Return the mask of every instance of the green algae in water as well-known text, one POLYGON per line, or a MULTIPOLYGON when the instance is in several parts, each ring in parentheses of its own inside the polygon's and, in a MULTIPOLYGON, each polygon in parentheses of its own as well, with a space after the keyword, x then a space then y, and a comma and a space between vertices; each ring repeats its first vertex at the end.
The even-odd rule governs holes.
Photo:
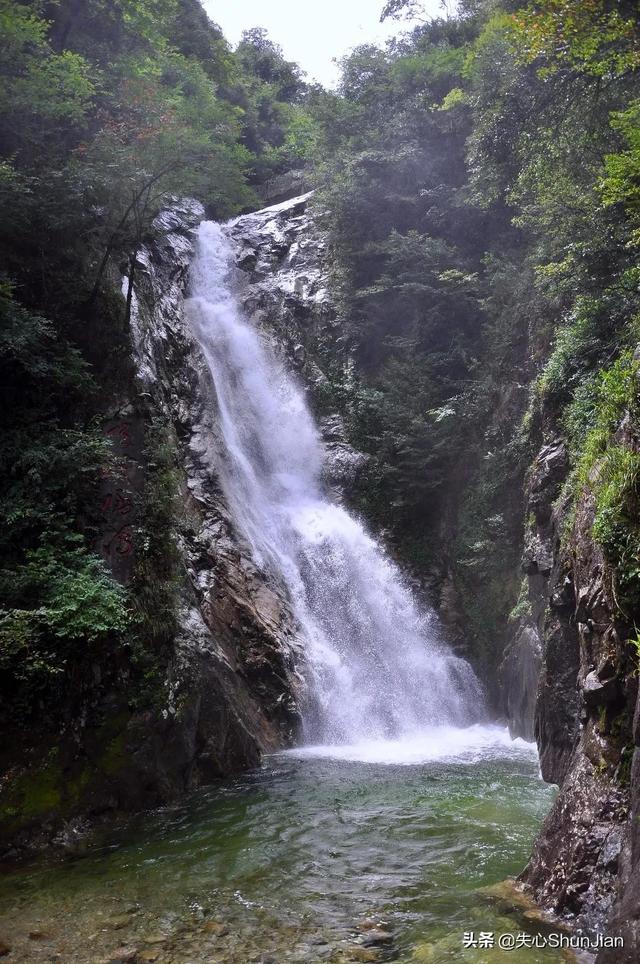
POLYGON ((118 946, 141 949, 147 960, 162 962, 339 961, 373 959, 418 962, 487 961, 536 962, 564 960, 558 951, 526 950, 508 953, 462 948, 462 932, 536 929, 489 900, 478 890, 521 871, 535 835, 553 799, 553 790, 539 780, 536 755, 522 748, 500 758, 397 766, 280 754, 267 759, 260 770, 195 794, 182 806, 144 815, 76 859, 43 862, 6 875, 0 885, 0 936, 13 947, 12 961, 42 960, 44 951, 81 964, 108 960, 118 946), (363 946, 380 931, 380 943, 363 946))

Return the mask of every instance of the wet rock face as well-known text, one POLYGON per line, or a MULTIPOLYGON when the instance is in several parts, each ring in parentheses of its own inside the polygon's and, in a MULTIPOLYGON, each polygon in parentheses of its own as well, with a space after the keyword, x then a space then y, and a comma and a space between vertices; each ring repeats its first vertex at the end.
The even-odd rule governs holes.
POLYGON ((542 447, 529 473, 526 496, 530 523, 526 531, 522 562, 526 589, 524 611, 514 624, 501 669, 501 676, 511 734, 531 740, 540 732, 539 747, 544 778, 552 782, 560 782, 566 769, 566 759, 572 752, 577 715, 576 701, 577 645, 569 626, 562 617, 571 610, 573 586, 563 583, 565 601, 554 611, 549 604, 549 588, 556 579, 557 556, 560 539, 558 518, 552 510, 567 468, 566 450, 560 442, 542 447), (550 712, 542 714, 538 710, 543 704, 550 712), (561 715, 554 720, 554 713, 561 715))
POLYGON ((505 655, 501 668, 501 681, 504 689, 508 723, 511 734, 515 737, 519 736, 531 742, 535 739, 534 717, 538 685, 542 664, 542 644, 536 627, 524 624, 518 631, 505 655))
POLYGON ((246 313, 279 353, 283 355, 289 368, 297 372, 303 385, 307 388, 311 405, 315 408, 325 448, 324 479, 338 498, 353 487, 368 461, 368 456, 349 445, 344 424, 337 413, 322 414, 316 402, 328 384, 328 379, 316 359, 339 322, 337 310, 330 293, 326 240, 318 229, 311 208, 312 196, 311 192, 238 218, 230 225, 230 233, 237 246, 236 254, 238 297, 246 313))
POLYGON ((604 927, 612 909, 617 889, 627 809, 624 790, 612 786, 611 781, 601 774, 584 753, 575 757, 558 797, 535 844, 532 857, 522 879, 534 893, 537 901, 558 915, 574 921, 587 932, 596 933, 604 927))
POLYGON ((229 227, 229 233, 236 245, 237 282, 239 299, 248 316, 299 373, 311 384, 326 377, 309 362, 309 350, 336 321, 336 312, 327 285, 326 242, 317 229, 309 210, 312 194, 308 194, 236 219, 229 227))
MULTIPOLYGON (((638 685, 628 672, 625 642, 627 627, 621 625, 604 559, 592 536, 593 506, 588 490, 579 501, 573 522, 568 529, 567 506, 562 499, 562 484, 569 470, 563 443, 553 440, 541 449, 529 473, 527 488, 527 513, 529 521, 523 560, 530 611, 518 624, 506 660, 507 699, 515 709, 516 731, 526 735, 533 723, 544 780, 560 785, 557 800, 542 828, 529 864, 520 878, 539 903, 588 933, 619 933, 616 905, 628 875, 630 830, 636 831, 629 822, 629 767, 632 753, 629 723, 638 685), (534 701, 518 674, 529 680, 529 668, 537 662, 540 668, 534 701)), ((630 933, 626 958, 616 949, 617 960, 637 960, 638 944, 630 933)))
POLYGON ((277 204, 299 196, 310 190, 304 170, 294 170, 285 172, 270 179, 259 189, 259 194, 265 207, 277 204))
POLYGON ((138 343, 141 378, 159 408, 170 417, 175 427, 184 475, 182 495, 187 515, 180 534, 180 545, 187 575, 187 588, 172 680, 178 694, 183 690, 200 727, 196 734, 198 767, 211 777, 257 761, 257 749, 272 749, 292 741, 298 723, 295 696, 300 681, 294 666, 299 645, 289 606, 281 588, 269 574, 256 570, 247 545, 235 530, 218 482, 214 440, 217 435, 215 395, 206 366, 183 318, 184 293, 193 249, 193 226, 203 213, 185 208, 161 214, 165 235, 147 251, 146 265, 138 285, 138 324, 144 333, 138 343))
POLYGON ((185 577, 178 632, 167 678, 167 701, 158 735, 153 719, 137 755, 152 784, 155 775, 168 786, 159 790, 160 797, 171 796, 172 773, 180 790, 258 763, 260 752, 292 743, 299 723, 296 695, 302 683, 295 667, 300 645, 288 602, 273 577, 256 569, 249 549, 234 526, 218 482, 215 445, 217 431, 214 389, 205 363, 184 319, 184 302, 195 239, 195 229, 205 213, 197 203, 184 201, 161 214, 155 225, 157 240, 140 252, 131 323, 143 407, 150 417, 160 412, 173 426, 182 478, 180 500, 184 507, 178 537, 185 577))
MULTIPOLYGON (((135 805, 135 786, 144 784, 153 802, 163 801, 183 789, 257 763, 261 752, 292 743, 299 728, 299 698, 304 687, 298 669, 302 647, 286 595, 273 576, 255 568, 249 548, 235 529, 218 481, 216 455, 218 438, 215 386, 183 314, 197 225, 205 213, 196 202, 180 201, 161 214, 154 226, 157 239, 139 252, 130 322, 141 397, 135 403, 147 419, 161 413, 173 426, 182 478, 180 502, 185 508, 178 535, 185 580, 178 632, 166 682, 167 701, 160 715, 138 720, 130 728, 129 765, 120 777, 120 803, 135 805)), ((308 210, 309 194, 236 219, 229 229, 236 246, 238 299, 253 322, 299 376, 312 397, 327 379, 313 359, 314 350, 337 319, 328 289, 325 242, 308 210)), ((326 415, 319 421, 326 446, 325 480, 339 496, 353 482, 367 459, 348 445, 344 426, 338 415, 326 415)))

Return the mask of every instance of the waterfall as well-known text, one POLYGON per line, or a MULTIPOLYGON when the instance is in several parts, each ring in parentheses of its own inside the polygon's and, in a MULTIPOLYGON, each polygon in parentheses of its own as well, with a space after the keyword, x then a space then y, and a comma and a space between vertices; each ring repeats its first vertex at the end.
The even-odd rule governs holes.
POLYGON ((309 694, 303 713, 305 742, 348 744, 363 740, 395 740, 418 734, 435 725, 463 726, 479 720, 484 710, 481 686, 467 662, 454 656, 438 638, 435 615, 420 608, 397 567, 356 518, 325 494, 321 479, 322 443, 300 387, 243 314, 234 290, 234 246, 223 225, 205 221, 200 227, 187 308, 188 319, 209 368, 217 400, 219 431, 216 456, 223 490, 236 525, 250 545, 256 564, 274 571, 286 587, 305 643, 305 672, 309 694))

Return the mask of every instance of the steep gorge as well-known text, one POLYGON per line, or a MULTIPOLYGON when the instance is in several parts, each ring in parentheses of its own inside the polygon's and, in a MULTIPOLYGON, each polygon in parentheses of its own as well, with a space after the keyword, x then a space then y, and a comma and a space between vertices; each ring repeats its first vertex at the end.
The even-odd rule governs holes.
MULTIPOLYGON (((238 795, 237 826, 254 829, 246 814, 265 789, 267 819, 255 859, 288 836, 277 821, 282 786, 293 824, 308 813, 316 842, 360 881, 380 859, 390 860, 393 897, 410 877, 417 906, 436 878, 421 878, 432 830, 424 823, 434 805, 443 841, 477 856, 473 888, 485 884, 482 848, 493 854, 489 880, 520 871, 552 792, 535 779, 531 741, 536 740, 543 779, 560 788, 517 886, 556 922, 585 935, 621 934, 626 946, 599 952, 598 962, 637 959, 640 942, 640 708, 638 688, 640 453, 638 208, 638 14, 635 4, 462 0, 458 17, 422 25, 386 50, 364 46, 345 58, 339 94, 309 86, 260 29, 232 51, 195 0, 168 3, 166 19, 151 23, 144 3, 61 2, 41 22, 21 4, 7 3, 13 48, 3 70, 11 78, 0 119, 9 148, 3 168, 2 374, 6 397, 0 686, 6 739, 0 750, 0 849, 13 859, 49 846, 76 855, 122 814, 213 798, 224 822, 225 794, 238 795), (328 799, 375 798, 375 837, 385 838, 387 799, 399 786, 406 837, 395 855, 368 840, 366 852, 340 851, 342 809, 328 799), (244 361, 208 329, 217 296, 201 285, 203 230, 212 264, 223 253, 232 276, 222 300, 231 326, 241 317, 244 361), (409 739, 372 750, 363 737, 392 738, 440 721, 453 725, 428 752, 409 739), (51 69, 67 80, 57 107, 38 95, 51 69), (325 807, 340 818, 324 838, 326 814, 315 802, 315 778, 327 779, 325 807), (516 864, 499 860, 505 832, 518 821, 516 864), (356 775, 321 761, 338 740, 356 775), (468 835, 469 806, 478 816, 478 849, 468 835), (437 799, 442 764, 453 803, 437 799), (312 741, 323 746, 281 757, 279 751, 312 741), (297 416, 271 404, 285 392, 297 416)), ((479 918, 478 892, 447 891, 442 918, 419 953, 456 958, 451 935, 479 918)), ((293 858, 293 873, 306 894, 306 864, 293 858)), ((261 868, 254 865, 255 899, 263 900, 261 868)))
MULTIPOLYGON (((89 732, 77 731, 75 750, 63 744, 61 781, 74 783, 84 773, 82 794, 67 803, 66 818, 163 804, 210 780, 257 765, 261 753, 292 744, 299 740, 305 639, 286 588, 268 567, 258 567, 246 536, 236 525, 220 479, 220 425, 214 384, 185 311, 198 227, 205 212, 196 202, 176 202, 154 222, 155 239, 139 251, 131 316, 132 349, 136 367, 135 391, 110 413, 106 424, 126 463, 138 468, 106 481, 110 492, 126 499, 131 480, 146 478, 143 438, 159 420, 170 442, 177 473, 175 532, 181 574, 175 638, 155 707, 122 720, 104 744, 89 732)), ((531 738, 534 722, 544 778, 562 787, 521 880, 540 904, 592 935, 607 928, 612 912, 624 915, 613 927, 624 934, 632 961, 636 937, 627 908, 634 899, 634 856, 627 781, 633 778, 629 731, 635 688, 623 656, 616 656, 616 626, 603 577, 607 567, 592 540, 588 501, 579 509, 570 543, 561 538, 563 504, 557 500, 568 468, 562 443, 552 441, 544 446, 527 474, 525 514, 530 518, 523 558, 530 605, 514 626, 502 674, 504 707, 514 734, 531 738)), ((314 220, 310 194, 236 219, 227 230, 235 245, 238 298, 245 312, 304 385, 319 416, 325 450, 324 479, 338 501, 353 492, 368 458, 350 445, 341 414, 328 408, 321 362, 341 322, 332 294, 327 241, 314 220)), ((24 841, 54 839, 68 847, 81 823, 72 822, 60 833, 60 809, 44 807, 21 829, 24 841)), ((115 573, 126 582, 132 570, 125 537, 106 516, 103 544, 109 548, 115 573)), ((9 784, 9 801, 20 802, 19 792, 9 784)))
MULTIPOLYGON (((221 409, 228 401, 201 349, 215 350, 199 337, 193 271, 198 225, 204 213, 198 204, 181 200, 162 212, 154 224, 155 239, 138 251, 131 317, 132 351, 136 366, 135 389, 109 416, 105 426, 119 446, 120 474, 104 480, 110 494, 123 502, 132 493, 126 486, 146 485, 152 470, 142 439, 160 424, 171 447, 177 488, 174 520, 180 582, 175 635, 154 705, 119 719, 104 744, 90 726, 77 721, 73 744, 61 734, 61 785, 82 781, 82 793, 58 806, 33 812, 14 842, 30 845, 48 842, 74 853, 83 847, 84 818, 176 802, 184 793, 258 764, 260 754, 305 740, 299 723, 312 677, 307 626, 295 619, 291 585, 277 578, 278 569, 258 564, 250 530, 239 524, 248 502, 229 486, 229 436, 223 437, 221 409)), ((505 787, 505 806, 516 806, 520 784, 536 783, 528 748, 511 747, 504 730, 486 725, 482 696, 467 663, 450 655, 438 638, 436 617, 418 619, 391 563, 378 575, 379 557, 354 520, 355 550, 369 568, 361 570, 386 608, 381 616, 363 588, 363 613, 351 612, 357 649, 367 645, 358 634, 358 620, 365 616, 379 651, 371 654, 386 663, 381 672, 349 651, 350 640, 344 640, 357 688, 347 691, 332 678, 322 727, 307 734, 336 745, 298 751, 306 769, 305 752, 351 761, 347 772, 386 788, 388 767, 447 766, 461 766, 461 807, 468 798, 464 773, 498 764, 515 784, 505 787), (391 635, 389 653, 375 621, 388 633, 400 613, 403 635, 391 635)), ((326 439, 323 478, 341 520, 340 502, 367 460, 348 444, 339 414, 330 412, 321 400, 324 375, 314 359, 327 326, 340 324, 330 293, 326 242, 315 224, 308 195, 236 219, 225 230, 236 246, 236 296, 275 354, 297 367, 299 378, 318 407, 326 439)), ((128 552, 127 525, 135 529, 135 518, 102 536, 117 575, 126 583, 136 567, 128 552)), ((90 900, 78 921, 78 940, 90 926, 95 897, 89 885, 90 900)), ((328 589, 333 621, 342 619, 341 600, 328 589)), ((9 933, 22 954, 26 938, 18 927, 9 933)), ((411 801, 406 821, 424 812, 411 801)), ((240 378, 230 361, 223 378, 240 378)), ((53 911, 53 937, 57 942, 58 911, 53 911)), ((78 960, 84 960, 79 942, 71 942, 78 960)), ((334 912, 331 928, 346 927, 334 912)), ((422 795, 412 776, 406 787, 422 795)), ((396 785, 404 788, 407 778, 399 771, 396 785)), ((315 950, 306 948, 304 960, 314 960, 315 950)), ((535 789, 536 806, 542 806, 542 794, 535 789)), ((423 886, 413 884, 420 902, 423 886)), ((132 917, 130 931, 143 921, 132 917)))
MULTIPOLYGON (((527 588, 521 615, 513 617, 505 636, 506 645, 498 698, 514 735, 537 740, 544 779, 562 788, 521 879, 540 904, 588 934, 612 933, 624 935, 629 961, 635 956, 635 925, 626 916, 634 905, 634 866, 632 800, 634 746, 631 728, 637 688, 626 641, 633 627, 621 623, 606 562, 592 534, 594 508, 588 489, 574 511, 562 491, 569 474, 569 461, 562 439, 553 434, 553 420, 549 417, 550 429, 523 480, 520 512, 527 521, 521 566, 527 588)), ((243 244, 240 263, 252 272, 244 303, 255 320, 272 332, 287 356, 322 402, 323 373, 318 366, 335 331, 327 336, 327 329, 340 324, 326 291, 330 282, 320 271, 325 245, 300 201, 296 219, 272 221, 260 214, 238 221, 238 237, 243 244), (258 243, 273 232, 285 281, 271 258, 267 271, 275 281, 260 287, 266 271, 258 243), (293 239, 293 257, 284 240, 293 239), (296 260, 299 251, 305 252, 302 262, 296 260)), ((634 446, 631 417, 626 412, 617 438, 634 446)), ((441 537, 446 548, 446 529, 441 537)))
MULTIPOLYGON (((308 489, 321 481, 333 500, 312 510, 328 513, 326 533, 310 538, 301 564, 310 570, 307 601, 294 605, 300 575, 286 586, 282 576, 288 563, 284 546, 278 568, 260 561, 260 551, 273 552, 272 535, 259 548, 250 529, 239 524, 252 500, 224 465, 234 441, 224 436, 220 413, 222 376, 213 379, 190 317, 196 233, 205 211, 196 201, 177 201, 153 222, 154 240, 138 249, 131 302, 130 333, 135 375, 132 389, 106 414, 105 428, 119 460, 105 477, 101 494, 103 517, 99 546, 116 577, 127 587, 136 576, 140 496, 149 489, 152 466, 147 441, 160 431, 172 465, 172 516, 167 520, 175 544, 176 620, 169 646, 154 669, 155 686, 139 710, 127 711, 108 686, 80 697, 69 733, 62 732, 54 764, 38 764, 9 780, 5 788, 5 836, 14 843, 41 843, 56 838, 63 817, 75 828, 74 818, 160 805, 199 785, 257 764, 261 754, 301 740, 301 705, 310 701, 310 634, 317 633, 316 653, 340 644, 321 672, 331 676, 324 686, 325 733, 371 735, 374 719, 393 736, 426 724, 481 719, 485 714, 478 682, 464 660, 448 655, 433 615, 422 615, 411 600, 411 593, 363 530, 339 507, 368 459, 349 444, 341 415, 321 399, 327 378, 318 365, 327 331, 340 325, 331 295, 326 241, 309 211, 310 193, 234 220, 226 231, 235 247, 238 303, 287 366, 292 366, 318 414, 323 444, 303 458, 324 457, 318 480, 310 463, 303 480, 308 489), (53 797, 31 800, 33 782, 52 785, 53 797), (355 646, 350 665, 331 667, 355 646), (363 571, 359 598, 352 599, 358 577, 356 567, 363 571), (381 696, 380 659, 385 668, 384 701, 381 696), (95 725, 111 708, 110 725, 95 725), (325 586, 319 569, 329 566, 325 586)), ((58 839, 64 845, 74 837, 72 828, 58 839)), ((268 446, 272 423, 262 427, 268 446)), ((278 514, 280 507, 274 504, 263 511, 278 514)), ((122 293, 130 292, 126 275, 122 293)))
MULTIPOLYGON (((513 622, 502 672, 501 699, 514 735, 537 739, 544 779, 562 787, 521 880, 543 906, 591 934, 604 931, 625 935, 630 961, 635 953, 635 926, 627 917, 634 900, 634 859, 630 792, 634 754, 630 729, 636 689, 624 644, 630 629, 619 624, 604 557, 592 538, 593 512, 587 492, 577 511, 570 540, 563 537, 568 509, 560 497, 568 472, 568 462, 563 442, 550 436, 527 471, 521 513, 528 519, 522 563, 528 587, 526 612, 513 622)), ((247 280, 238 288, 244 309, 304 381, 322 421, 327 455, 324 473, 337 494, 355 484, 367 458, 350 446, 339 414, 328 411, 323 390, 327 377, 319 366, 340 325, 339 312, 330 294, 331 279, 326 240, 314 222, 307 195, 238 219, 230 231, 238 246, 237 263, 247 280)), ((295 693, 300 680, 295 671, 296 627, 292 626, 282 659, 290 667, 285 699, 295 720, 295 693)), ((165 381, 174 383, 176 369, 169 364, 165 381)), ((162 346, 167 337, 159 332, 153 339, 162 346)), ((268 746, 263 733, 257 733, 258 744, 268 746)), ((251 566, 246 548, 241 567, 251 566)), ((265 644, 260 640, 255 647, 257 655, 265 644)), ((282 613, 273 623, 282 627, 282 613)), ((264 709, 263 692, 257 702, 264 709)))

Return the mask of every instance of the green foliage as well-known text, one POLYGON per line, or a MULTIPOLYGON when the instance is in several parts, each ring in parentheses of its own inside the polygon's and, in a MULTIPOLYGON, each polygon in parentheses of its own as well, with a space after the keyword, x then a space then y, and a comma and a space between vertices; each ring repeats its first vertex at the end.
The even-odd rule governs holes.
POLYGON ((0 571, 0 587, 8 608, 0 610, 0 671, 31 687, 45 684, 48 678, 64 673, 70 656, 83 654, 77 646, 126 631, 130 621, 124 590, 113 581, 101 560, 81 549, 63 550, 51 545, 44 545, 27 553, 24 563, 14 569, 0 571))
POLYGON ((513 621, 526 618, 532 614, 532 608, 529 596, 529 590, 528 581, 525 576, 521 583, 518 598, 515 605, 509 614, 509 619, 513 621))
POLYGON ((306 158, 314 139, 314 124, 305 103, 310 95, 299 67, 285 59, 279 46, 272 42, 263 28, 255 28, 244 32, 235 54, 240 75, 236 99, 242 110, 242 141, 254 156, 251 180, 259 180, 301 164, 306 158))
POLYGON ((575 452, 579 453, 572 479, 574 502, 587 489, 591 492, 595 503, 593 534, 595 540, 602 548, 614 578, 614 594, 619 607, 628 614, 640 605, 640 525, 638 521, 640 504, 640 455, 620 437, 621 425, 626 418, 633 427, 640 422, 640 397, 638 383, 638 365, 628 351, 621 356, 613 366, 603 371, 593 380, 584 384, 582 392, 569 408, 569 425, 579 424, 579 432, 573 435, 575 452), (576 408, 580 409, 580 418, 576 414, 576 408))
POLYGON ((14 726, 31 718, 35 707, 41 701, 50 702, 67 694, 66 675, 74 664, 88 660, 91 642, 110 646, 129 628, 130 618, 127 595, 107 571, 102 561, 81 547, 62 547, 45 543, 36 550, 28 551, 22 564, 0 571, 0 590, 5 605, 0 611, 0 688, 3 693, 3 717, 14 726))
POLYGON ((595 413, 595 423, 583 446, 585 465, 581 476, 586 480, 588 465, 592 464, 605 449, 614 433, 618 430, 623 417, 628 410, 635 415, 637 410, 637 377, 638 367, 630 352, 625 352, 611 368, 602 371, 598 377, 597 393, 595 413))
POLYGON ((17 151, 21 154, 32 152, 34 143, 47 142, 50 151, 59 146, 62 130, 75 129, 84 120, 93 100, 95 86, 90 65, 81 54, 68 50, 58 52, 52 49, 48 37, 48 22, 35 13, 32 5, 2 0, 0 7, 0 32, 3 38, 0 47, 0 129, 3 133, 3 151, 10 155, 17 151))
POLYGON ((558 329, 552 351, 543 372, 538 380, 537 389, 540 394, 546 397, 567 396, 581 383, 585 373, 592 371, 611 348, 616 334, 611 322, 610 307, 603 298, 580 298, 574 308, 570 319, 558 329))
POLYGON ((603 549, 616 574, 618 600, 624 610, 629 605, 636 607, 640 602, 640 527, 638 523, 640 487, 640 455, 621 446, 614 446, 608 448, 598 469, 598 479, 596 485, 596 511, 593 528, 594 537, 603 549))
POLYGON ((625 16, 624 12, 615 9, 605 0, 546 0, 532 3, 512 17, 514 39, 521 55, 528 63, 539 63, 538 73, 543 79, 559 70, 572 69, 598 78, 626 72, 640 68, 640 33, 637 20, 633 15, 625 16))
POLYGON ((343 358, 341 404, 354 442, 372 456, 357 501, 383 527, 391 530, 400 552, 413 563, 424 566, 430 553, 424 550, 457 452, 456 434, 466 431, 469 375, 481 338, 478 316, 478 263, 471 253, 479 226, 476 217, 459 205, 457 193, 465 182, 464 143, 469 123, 459 98, 466 45, 473 31, 459 22, 437 22, 414 35, 405 46, 383 50, 368 46, 358 48, 344 60, 339 100, 328 95, 312 105, 319 127, 314 146, 321 158, 317 172, 321 185, 321 204, 336 256, 336 286, 341 293, 343 323, 336 331, 337 343, 328 354, 343 358), (356 374, 347 386, 348 372, 356 374))
POLYGON ((60 338, 50 321, 27 311, 15 302, 8 288, 0 296, 0 371, 2 397, 0 462, 4 468, 0 479, 2 496, 0 546, 3 559, 20 559, 25 550, 37 547, 41 538, 53 539, 66 532, 70 521, 76 519, 95 488, 97 470, 106 458, 105 445, 96 429, 86 419, 94 384, 79 353, 60 338))
POLYGON ((628 640, 628 642, 631 647, 633 651, 634 657, 636 664, 636 672, 640 672, 640 632, 636 631, 636 635, 628 640))
POLYGON ((2 412, 0 416, 0 492, 1 496, 0 567, 0 685, 5 713, 28 716, 36 700, 59 690, 70 661, 84 657, 88 643, 112 639, 129 628, 127 597, 89 548, 91 533, 85 510, 95 497, 98 471, 108 457, 104 441, 87 414, 94 388, 91 376, 78 351, 63 340, 50 321, 17 305, 7 285, 0 294, 0 377, 2 384, 2 412))
POLYGON ((625 149, 617 153, 609 154, 605 159, 605 176, 601 185, 602 194, 605 205, 622 205, 631 222, 632 230, 631 243, 635 246, 640 244, 640 101, 635 100, 626 111, 614 112, 611 123, 614 130, 620 133, 624 141, 625 149))
POLYGON ((214 216, 227 217, 255 200, 247 183, 303 159, 313 134, 302 102, 306 89, 298 71, 260 31, 249 32, 234 55, 195 0, 164 0, 160 5, 142 0, 93 0, 80 6, 72 0, 30 5, 3 0, 0 15, 7 34, 0 55, 0 140, 3 145, 1 191, 9 214, 0 233, 0 252, 6 251, 8 272, 19 282, 34 258, 27 245, 45 232, 61 243, 45 257, 62 290, 60 297, 78 304, 84 299, 94 308, 99 296, 108 297, 104 283, 111 269, 134 257, 137 249, 168 194, 178 192, 203 198, 214 216))

